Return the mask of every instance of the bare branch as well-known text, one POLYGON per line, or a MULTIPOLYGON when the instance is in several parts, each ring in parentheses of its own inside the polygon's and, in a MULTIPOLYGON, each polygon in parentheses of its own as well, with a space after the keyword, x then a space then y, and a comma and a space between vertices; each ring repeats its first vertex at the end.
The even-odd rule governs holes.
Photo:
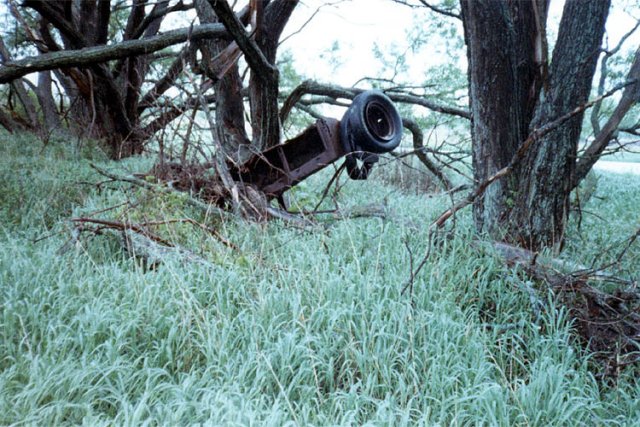
POLYGON ((281 40, 279 42, 280 45, 296 35, 302 32, 307 26, 323 8, 328 7, 332 7, 345 2, 345 0, 337 0, 333 2, 328 2, 320 4, 313 12, 309 18, 297 29, 290 34, 289 34, 281 40))
MULTIPOLYGON (((295 88, 285 101, 280 112, 281 122, 285 121, 294 105, 306 94, 321 95, 337 98, 353 99, 358 94, 364 91, 364 89, 348 88, 338 86, 319 83, 308 79, 295 88)), ((439 104, 418 96, 388 92, 386 94, 392 101, 422 106, 433 111, 456 116, 468 119, 471 117, 469 111, 454 107, 447 106, 439 104)))
POLYGON ((620 123, 632 106, 640 101, 640 46, 635 53, 634 61, 627 75, 627 82, 636 82, 627 85, 624 90, 621 98, 613 113, 601 130, 577 162, 576 169, 572 183, 572 188, 575 188, 591 169, 611 140, 617 130, 620 123))
POLYGON ((451 189, 452 185, 448 178, 443 174, 442 170, 435 165, 426 155, 424 151, 424 136, 422 131, 417 123, 411 119, 403 118, 403 126, 411 132, 413 136, 413 146, 415 150, 414 152, 418 158, 425 166, 440 182, 445 190, 447 191, 451 189))
MULTIPOLYGON (((625 42, 640 26, 640 19, 633 28, 622 37, 617 45, 613 49, 605 51, 605 54, 601 61, 599 82, 598 87, 597 96, 601 96, 604 92, 606 80, 608 76, 608 60, 620 50, 625 42)), ((597 103, 593 108, 591 114, 591 122, 594 133, 598 134, 601 130, 599 122, 601 103, 597 103)))
POLYGON ((628 133, 636 136, 640 136, 640 121, 637 122, 637 123, 629 127, 622 128, 618 129, 622 132, 628 133))
MULTIPOLYGON (((462 19, 459 13, 452 12, 453 9, 445 9, 441 7, 435 6, 431 4, 424 0, 419 0, 420 3, 425 7, 441 15, 458 19, 462 19)), ((412 8, 416 8, 420 7, 419 5, 410 3, 406 0, 392 0, 396 3, 412 8)))
POLYGON ((429 3, 425 0, 420 0, 421 5, 422 4, 429 9, 439 14, 450 17, 458 19, 462 19, 460 14, 457 14, 450 11, 433 5, 429 3))
POLYGON ((142 98, 137 105, 138 110, 138 114, 153 105, 156 99, 171 87, 184 68, 186 62, 187 62, 191 52, 188 47, 184 47, 178 56, 169 67, 166 72, 142 98))
MULTIPOLYGON (((135 39, 140 38, 150 25, 152 23, 157 20, 161 20, 168 14, 178 11, 184 11, 192 9, 194 7, 193 3, 189 4, 186 4, 181 0, 173 6, 168 8, 166 7, 166 3, 162 2, 156 3, 151 11, 142 21, 132 33, 130 38, 135 39)), ((152 35, 147 33, 146 36, 152 35)), ((157 32, 157 30, 153 33, 157 32)))
POLYGON ((75 50, 68 50, 48 53, 15 61, 5 63, 0 70, 0 83, 6 83, 33 72, 60 68, 84 66, 105 62, 110 60, 151 53, 176 44, 182 43, 188 40, 197 40, 210 37, 221 37, 227 34, 222 24, 207 24, 189 28, 185 28, 169 31, 161 35, 139 40, 131 40, 107 46, 96 46, 75 50))
POLYGON ((244 54, 247 62, 256 76, 271 81, 278 78, 278 69, 268 61, 261 50, 255 42, 246 32, 242 24, 229 5, 226 0, 214 1, 210 0, 210 4, 221 22, 234 39, 244 54))

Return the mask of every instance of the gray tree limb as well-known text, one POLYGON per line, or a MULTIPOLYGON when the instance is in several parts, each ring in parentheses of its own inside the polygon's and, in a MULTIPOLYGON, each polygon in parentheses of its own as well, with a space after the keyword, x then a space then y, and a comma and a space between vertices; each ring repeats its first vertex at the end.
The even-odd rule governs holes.
POLYGON ((640 101, 640 47, 638 47, 635 54, 633 63, 627 75, 627 81, 629 84, 625 87, 620 100, 614 111, 602 128, 593 141, 578 160, 571 188, 575 188, 591 169, 602 153, 618 129, 619 125, 631 107, 640 101))
POLYGON ((444 174, 441 169, 436 166, 427 156, 424 150, 424 135, 420 127, 415 121, 403 117, 403 126, 411 132, 413 136, 413 146, 415 150, 415 153, 418 158, 424 165, 440 182, 445 190, 447 191, 451 189, 452 185, 448 178, 444 174))
MULTIPOLYGON (((286 120, 291 110, 302 97, 307 94, 316 95, 328 96, 332 98, 339 98, 352 99, 358 94, 364 91, 364 89, 342 87, 334 85, 325 84, 310 80, 306 80, 293 90, 289 96, 284 102, 280 112, 280 118, 283 123, 286 120)), ((465 118, 470 120, 471 116, 469 111, 460 108, 442 105, 418 96, 391 92, 385 93, 391 100, 395 102, 419 105, 433 111, 465 118)))
POLYGON ((7 83, 32 72, 71 67, 86 66, 104 62, 111 60, 151 53, 176 44, 182 43, 189 40, 199 40, 205 38, 226 36, 227 32, 222 24, 207 24, 169 31, 164 34, 140 40, 131 40, 107 46, 97 46, 74 50, 68 50, 48 53, 5 63, 0 69, 0 83, 7 83))

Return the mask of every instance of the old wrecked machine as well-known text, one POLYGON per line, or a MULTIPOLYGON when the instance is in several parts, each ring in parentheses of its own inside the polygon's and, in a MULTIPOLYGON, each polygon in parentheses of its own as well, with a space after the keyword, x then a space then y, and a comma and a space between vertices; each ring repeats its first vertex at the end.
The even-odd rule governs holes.
POLYGON ((357 95, 341 120, 324 117, 319 119, 298 136, 279 145, 268 149, 254 156, 241 167, 231 171, 235 180, 254 187, 266 195, 267 199, 276 199, 284 206, 283 193, 306 178, 344 157, 346 169, 349 177, 356 180, 367 179, 373 166, 379 159, 378 154, 390 152, 398 146, 402 137, 402 121, 398 111, 392 101, 382 91, 368 90, 357 95))

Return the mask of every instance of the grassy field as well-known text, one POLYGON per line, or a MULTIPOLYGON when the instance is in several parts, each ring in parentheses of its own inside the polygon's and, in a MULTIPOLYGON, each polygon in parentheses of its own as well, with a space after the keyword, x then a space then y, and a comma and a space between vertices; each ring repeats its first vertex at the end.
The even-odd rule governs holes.
MULTIPOLYGON (((550 295, 541 316, 534 313, 522 279, 483 244, 473 244, 468 211, 460 215, 450 236, 437 242, 410 295, 401 293, 411 269, 426 251, 426 226, 447 206, 448 198, 419 195, 377 181, 348 183, 338 197, 344 207, 386 202, 388 217, 326 221, 313 229, 300 229, 275 221, 262 225, 241 220, 213 221, 185 205, 180 198, 155 195, 123 184, 91 185, 105 179, 89 168, 89 161, 122 173, 149 169, 150 158, 111 164, 88 147, 75 154, 52 141, 47 148, 27 136, 0 136, 0 425, 320 425, 639 425, 640 397, 637 368, 625 370, 616 387, 598 382, 590 358, 573 338, 569 317, 550 295), (71 217, 90 216, 133 221, 189 218, 215 228, 237 248, 226 247, 218 238, 187 222, 159 226, 155 232, 195 253, 204 263, 170 255, 153 270, 122 250, 119 235, 83 233, 73 241, 71 217)), ((581 225, 574 221, 564 256, 582 264, 616 257, 616 245, 639 227, 640 180, 614 175, 599 177, 595 195, 584 209, 581 225)), ((329 176, 322 173, 295 189, 297 203, 312 207, 329 176)), ((635 245, 615 273, 637 278, 640 251, 635 245)))

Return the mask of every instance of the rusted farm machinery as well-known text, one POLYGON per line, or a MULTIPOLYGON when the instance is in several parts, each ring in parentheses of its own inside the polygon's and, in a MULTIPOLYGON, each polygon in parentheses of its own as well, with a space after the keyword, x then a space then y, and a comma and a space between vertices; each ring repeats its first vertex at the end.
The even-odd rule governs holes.
POLYGON ((281 199, 283 193, 306 178, 345 156, 345 166, 350 178, 359 180, 367 178, 372 167, 378 160, 378 154, 390 152, 399 145, 402 135, 402 123, 399 113, 391 100, 380 91, 370 90, 358 94, 340 121, 330 118, 322 118, 296 137, 282 144, 266 150, 251 158, 247 163, 231 171, 235 180, 253 186, 266 195, 268 199, 281 199))

